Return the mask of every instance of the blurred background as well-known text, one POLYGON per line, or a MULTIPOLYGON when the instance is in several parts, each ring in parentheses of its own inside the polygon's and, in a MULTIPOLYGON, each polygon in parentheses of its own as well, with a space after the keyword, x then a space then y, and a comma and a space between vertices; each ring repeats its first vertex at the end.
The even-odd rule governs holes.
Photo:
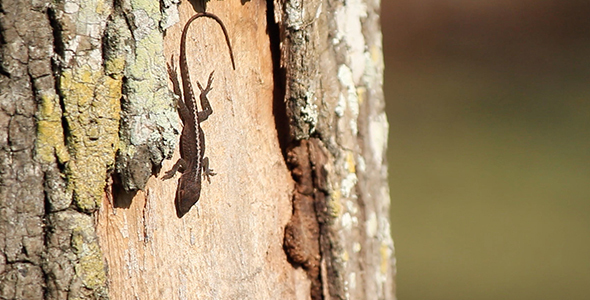
POLYGON ((399 300, 562 299, 590 299, 590 1, 518 0, 383 0, 381 13, 386 64, 385 91, 390 128, 389 147, 392 228, 397 258, 397 295, 399 300))

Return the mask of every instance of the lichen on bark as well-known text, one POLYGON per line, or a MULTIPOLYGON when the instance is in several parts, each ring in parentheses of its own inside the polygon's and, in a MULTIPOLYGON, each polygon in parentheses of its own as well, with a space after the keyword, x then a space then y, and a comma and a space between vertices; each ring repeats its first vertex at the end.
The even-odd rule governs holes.
MULTIPOLYGON (((3 276, 0 281, 0 297, 10 299, 104 299, 108 298, 105 263, 97 241, 92 214, 101 206, 108 178, 115 169, 116 154, 131 149, 128 137, 136 133, 121 126, 122 116, 137 116, 132 129, 142 128, 148 139, 133 140, 132 146, 148 149, 142 157, 133 156, 130 161, 147 162, 149 171, 142 176, 149 177, 164 157, 170 156, 175 145, 179 122, 170 92, 166 85, 166 72, 162 49, 162 30, 159 26, 162 14, 158 3, 151 1, 9 1, 3 1, 0 22, 3 40, 0 76, 0 128, 0 152, 2 167, 0 186, 0 272, 3 276), (122 105, 121 99, 131 99, 130 106, 122 105)), ((147 178, 140 178, 134 187, 140 189, 147 178)))

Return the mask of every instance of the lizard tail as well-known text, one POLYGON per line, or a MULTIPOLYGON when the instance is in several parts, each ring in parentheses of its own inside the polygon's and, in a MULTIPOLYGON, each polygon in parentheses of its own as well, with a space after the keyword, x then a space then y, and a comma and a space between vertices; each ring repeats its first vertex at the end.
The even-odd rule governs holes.
POLYGON ((229 37, 225 26, 219 17, 211 13, 204 12, 200 12, 192 16, 187 22, 183 30, 182 42, 186 42, 186 36, 187 30, 190 24, 195 20, 201 17, 207 17, 212 19, 216 21, 220 26, 223 31, 225 38, 226 42, 228 46, 233 69, 236 70, 235 66, 234 57, 229 37))

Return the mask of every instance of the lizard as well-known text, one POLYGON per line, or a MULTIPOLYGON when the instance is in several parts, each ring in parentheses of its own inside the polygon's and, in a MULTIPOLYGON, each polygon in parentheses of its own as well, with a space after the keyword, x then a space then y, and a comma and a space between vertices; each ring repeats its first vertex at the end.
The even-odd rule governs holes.
MULTIPOLYGON (((229 51, 233 69, 235 70, 233 53, 227 31, 221 19, 212 13, 202 12, 194 15, 188 20, 182 31, 180 46, 180 55, 179 60, 182 85, 182 97, 175 87, 175 91, 179 97, 177 104, 180 117, 183 123, 183 127, 180 139, 180 157, 172 168, 161 178, 165 180, 172 178, 176 172, 180 170, 182 174, 179 180, 175 201, 176 213, 179 218, 183 217, 199 199, 203 174, 210 183, 210 176, 217 175, 209 167, 209 158, 204 156, 205 150, 205 137, 201 125, 213 112, 207 96, 212 89, 214 71, 210 73, 205 89, 198 81, 197 83, 200 93, 199 97, 202 110, 199 112, 191 83, 186 54, 186 44, 188 29, 192 22, 201 17, 206 17, 215 20, 222 28, 229 51)), ((176 76, 176 72, 168 72, 176 76)), ((177 83, 177 79, 172 80, 177 83)))

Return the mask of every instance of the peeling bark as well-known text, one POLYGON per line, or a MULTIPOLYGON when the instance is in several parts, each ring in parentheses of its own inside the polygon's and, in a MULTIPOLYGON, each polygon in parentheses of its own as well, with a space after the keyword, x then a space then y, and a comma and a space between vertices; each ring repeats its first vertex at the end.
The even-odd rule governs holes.
MULTIPOLYGON (((320 273, 320 264, 322 256, 320 249, 320 217, 323 212, 320 208, 325 199, 322 191, 317 189, 317 182, 326 178, 313 173, 321 173, 325 162, 312 161, 310 157, 324 157, 321 153, 309 153, 319 148, 310 146, 307 140, 302 140, 300 145, 295 146, 287 153, 287 161, 296 183, 293 198, 293 214, 285 229, 284 248, 289 258, 294 264, 302 266, 306 271, 311 281, 311 290, 310 294, 312 299, 322 299, 322 285, 320 273)), ((313 139, 312 142, 319 143, 318 139, 313 139)))

